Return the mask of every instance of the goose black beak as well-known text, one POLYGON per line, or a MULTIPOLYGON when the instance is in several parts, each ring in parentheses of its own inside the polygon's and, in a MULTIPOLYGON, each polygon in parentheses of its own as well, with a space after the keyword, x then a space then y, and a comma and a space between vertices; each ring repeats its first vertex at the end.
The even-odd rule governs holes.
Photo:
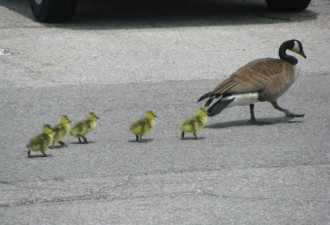
POLYGON ((307 57, 304 52, 300 52, 302 53, 300 55, 304 57, 306 60, 307 57))

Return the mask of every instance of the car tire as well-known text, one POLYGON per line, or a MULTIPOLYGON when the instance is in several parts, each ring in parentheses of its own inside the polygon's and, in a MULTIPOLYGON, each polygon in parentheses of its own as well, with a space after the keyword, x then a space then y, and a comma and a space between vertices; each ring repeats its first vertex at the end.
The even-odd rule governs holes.
POLYGON ((266 2, 271 9, 275 11, 282 12, 299 12, 305 10, 308 6, 311 1, 312 0, 266 0, 266 2))
POLYGON ((77 5, 78 0, 30 0, 30 4, 32 12, 36 18, 38 20, 42 22, 64 22, 70 20, 76 11, 77 5))

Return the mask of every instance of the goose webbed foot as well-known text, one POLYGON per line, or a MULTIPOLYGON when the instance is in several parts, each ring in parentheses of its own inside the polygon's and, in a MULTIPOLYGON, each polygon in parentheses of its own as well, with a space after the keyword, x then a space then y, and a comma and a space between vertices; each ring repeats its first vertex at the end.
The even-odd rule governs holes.
POLYGON ((285 117, 293 118, 291 117, 303 117, 306 115, 304 114, 298 114, 290 112, 288 113, 287 114, 286 112, 285 117))
POLYGON ((293 113, 286 109, 282 108, 278 105, 276 101, 271 103, 275 109, 280 110, 278 111, 284 112, 286 117, 304 117, 305 114, 299 114, 293 113))

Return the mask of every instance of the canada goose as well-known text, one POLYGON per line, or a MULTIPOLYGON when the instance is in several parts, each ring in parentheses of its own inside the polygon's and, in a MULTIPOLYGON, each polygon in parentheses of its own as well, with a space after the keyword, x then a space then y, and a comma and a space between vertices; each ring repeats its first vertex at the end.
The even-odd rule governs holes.
POLYGON ((204 126, 207 122, 207 113, 206 109, 202 108, 201 108, 197 110, 197 115, 189 118, 184 121, 181 125, 180 128, 182 132, 181 136, 183 140, 185 132, 193 133, 195 139, 199 139, 198 138, 196 134, 198 131, 200 127, 204 126))
POLYGON ((61 140, 69 131, 70 128, 69 123, 71 123, 71 122, 68 117, 69 116, 63 115, 60 117, 59 124, 57 124, 52 128, 53 132, 52 133, 53 137, 52 148, 54 148, 55 142, 57 142, 61 145, 65 145, 66 144, 62 141, 61 140))
POLYGON ((47 151, 48 147, 51 143, 53 138, 52 135, 52 128, 49 124, 45 124, 42 129, 42 133, 38 135, 37 135, 31 139, 30 140, 26 147, 28 148, 28 157, 30 157, 30 151, 41 151, 43 155, 43 156, 47 156, 45 152, 47 151))
POLYGON ((157 117, 154 113, 153 111, 147 111, 145 114, 145 118, 139 119, 132 123, 129 130, 134 134, 136 135, 136 141, 141 143, 142 141, 142 135, 146 134, 149 130, 155 126, 154 116, 155 117, 157 117))
POLYGON ((96 120, 100 118, 95 114, 96 113, 90 112, 87 117, 87 120, 84 120, 77 123, 72 127, 70 134, 75 137, 79 137, 78 138, 79 143, 89 143, 86 137, 84 136, 87 134, 91 131, 95 129, 97 124, 96 125, 96 120), (82 137, 83 141, 83 142, 81 140, 82 137))
POLYGON ((289 40, 283 43, 282 43, 279 49, 279 55, 280 59, 266 58, 258 59, 251 62, 242 67, 222 82, 213 90, 205 94, 199 98, 198 102, 199 102, 209 97, 204 107, 208 107, 214 99, 220 99, 208 108, 208 116, 213 116, 219 114, 223 109, 239 105, 250 105, 251 123, 255 125, 256 121, 254 114, 254 104, 252 103, 267 101, 271 103, 275 109, 282 111, 288 117, 302 117, 305 115, 293 113, 286 109, 281 108, 277 103, 277 99, 291 86, 298 75, 299 71, 299 66, 298 61, 295 57, 286 54, 286 50, 290 50, 306 58, 303 49, 302 43, 297 40, 289 40))

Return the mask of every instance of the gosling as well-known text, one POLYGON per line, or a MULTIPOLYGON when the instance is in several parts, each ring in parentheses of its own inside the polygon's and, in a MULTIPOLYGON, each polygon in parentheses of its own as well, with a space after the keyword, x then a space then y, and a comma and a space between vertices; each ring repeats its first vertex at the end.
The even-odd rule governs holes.
POLYGON ((197 133, 200 127, 204 126, 207 122, 207 110, 203 108, 201 108, 197 110, 197 115, 189 118, 184 121, 181 125, 181 127, 180 127, 182 132, 181 135, 182 139, 184 139, 185 132, 192 133, 197 141, 197 138, 198 140, 197 133))
POLYGON ((157 117, 154 113, 153 111, 147 111, 145 114, 145 118, 139 119, 132 123, 130 127, 130 131, 134 134, 136 135, 136 141, 142 143, 142 135, 144 135, 145 134, 155 126, 155 123, 154 118, 157 117))
POLYGON ((88 142, 87 138, 86 137, 87 134, 96 128, 96 120, 100 118, 95 114, 96 113, 90 112, 87 117, 87 120, 84 120, 77 123, 72 127, 70 134, 71 135, 78 138, 79 143, 83 143, 87 144, 88 142))
POLYGON ((31 139, 30 140, 26 147, 28 148, 28 157, 31 157, 31 150, 34 151, 41 151, 41 152, 45 158, 48 155, 45 153, 52 142, 53 139, 52 134, 52 129, 51 125, 47 124, 45 124, 42 129, 42 133, 38 135, 37 135, 31 139))
POLYGON ((70 119, 66 115, 62 115, 59 120, 59 124, 57 124, 52 128, 53 132, 52 133, 53 137, 52 148, 53 150, 55 147, 55 142, 59 143, 62 146, 66 145, 61 139, 68 134, 70 128, 69 123, 71 123, 70 119))

